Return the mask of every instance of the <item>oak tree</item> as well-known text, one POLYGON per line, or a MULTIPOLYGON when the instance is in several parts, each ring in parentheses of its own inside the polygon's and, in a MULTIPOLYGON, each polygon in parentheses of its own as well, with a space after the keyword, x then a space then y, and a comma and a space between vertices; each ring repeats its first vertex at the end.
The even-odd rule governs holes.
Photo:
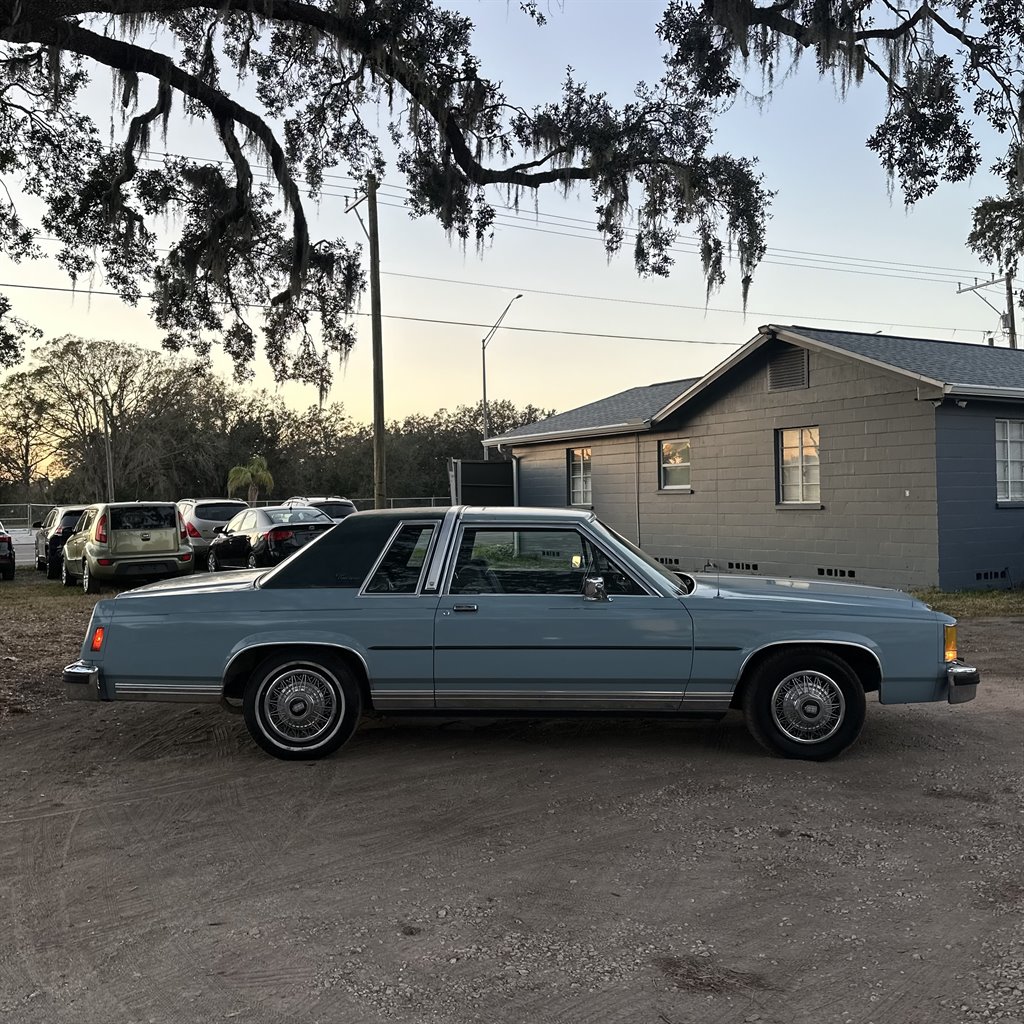
MULTIPOLYGON (((609 255, 623 247, 628 223, 636 227, 633 257, 640 274, 668 274, 673 241, 682 227, 696 233, 708 289, 722 285, 728 256, 735 254, 744 297, 763 249, 769 195, 750 159, 714 151, 714 121, 722 101, 678 58, 670 59, 656 83, 638 83, 631 100, 619 107, 568 72, 560 94, 533 108, 515 103, 473 55, 471 19, 425 0, 0 0, 0 186, 0 252, 17 261, 40 256, 40 234, 59 240, 58 261, 75 282, 97 273, 129 303, 149 292, 166 347, 203 354, 220 342, 244 379, 260 344, 278 380, 298 379, 326 389, 334 362, 355 342, 351 316, 364 280, 357 243, 311 237, 307 201, 316 201, 326 173, 338 169, 357 178, 384 173, 389 155, 408 185, 413 214, 433 216, 462 244, 483 245, 491 234, 496 194, 516 204, 544 189, 589 189, 609 255), (179 116, 209 126, 224 154, 223 165, 155 153, 150 142, 179 116), (115 142, 89 109, 87 88, 99 70, 111 73, 116 87, 115 142)), ((29 328, 0 295, 0 364, 14 364, 29 328)), ((545 20, 534 0, 522 0, 526 15, 545 20)))
POLYGON ((934 192, 940 183, 967 180, 987 161, 1003 191, 978 200, 967 242, 980 257, 1013 275, 1024 246, 1024 5, 1018 0, 923 0, 907 4, 881 0, 670 0, 659 29, 680 65, 698 73, 693 88, 725 100, 742 90, 744 69, 759 70, 770 90, 800 59, 813 60, 823 80, 838 87, 840 97, 869 78, 884 84, 884 111, 867 143, 910 206, 934 192), (982 155, 995 144, 997 151, 982 155))

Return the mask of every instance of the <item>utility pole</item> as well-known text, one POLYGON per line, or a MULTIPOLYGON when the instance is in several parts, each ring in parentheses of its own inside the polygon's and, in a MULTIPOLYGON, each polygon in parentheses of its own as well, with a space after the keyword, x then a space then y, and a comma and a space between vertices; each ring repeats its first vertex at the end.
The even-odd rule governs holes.
POLYGON ((370 271, 372 358, 373 425, 373 470, 374 508, 384 508, 386 499, 386 469, 381 305, 380 288, 378 221, 377 214, 377 181, 373 173, 367 173, 365 194, 346 208, 345 212, 355 211, 369 243, 370 271), (364 198, 367 199, 369 228, 361 222, 357 208, 364 198))
POLYGON ((957 294, 972 292, 978 293, 978 297, 999 315, 1002 329, 1007 332, 1010 349, 1017 349, 1017 340, 1015 323, 1014 300, 1012 281, 1013 277, 1008 273, 998 279, 994 277, 988 281, 979 282, 975 281, 974 285, 965 287, 958 286, 957 294), (980 294, 980 289, 1004 283, 1006 288, 1007 310, 1004 314, 980 294))
POLYGON ((1007 301, 1006 326, 1008 331, 1010 349, 1017 349, 1017 343, 1015 321, 1014 300, 1012 282, 1012 276, 1008 273, 1005 277, 1007 301))
POLYGON ((112 503, 115 499, 113 477, 112 451, 110 425, 111 409, 108 401, 104 396, 101 400, 103 412, 104 438, 106 469, 107 495, 107 501, 112 503))

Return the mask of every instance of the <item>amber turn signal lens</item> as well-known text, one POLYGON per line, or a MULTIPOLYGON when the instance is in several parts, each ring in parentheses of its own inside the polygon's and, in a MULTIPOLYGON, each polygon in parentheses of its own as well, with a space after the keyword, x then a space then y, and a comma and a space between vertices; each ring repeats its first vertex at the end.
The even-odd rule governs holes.
POLYGON ((98 652, 102 648, 105 630, 103 626, 95 628, 93 635, 90 649, 94 652, 98 652))
POLYGON ((957 625, 944 625, 944 657, 946 662, 952 662, 956 661, 958 657, 957 638, 957 625))

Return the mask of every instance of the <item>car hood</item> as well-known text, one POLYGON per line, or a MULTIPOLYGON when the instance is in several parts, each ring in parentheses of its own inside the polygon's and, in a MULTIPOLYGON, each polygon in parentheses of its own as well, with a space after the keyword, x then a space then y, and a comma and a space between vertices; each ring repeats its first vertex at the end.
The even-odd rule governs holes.
POLYGON ((268 571, 265 569, 244 569, 235 571, 212 573, 202 573, 156 582, 117 594, 117 600, 139 596, 173 593, 179 595, 251 589, 255 580, 268 571))
POLYGON ((876 610, 885 605, 905 610, 913 608, 928 610, 928 606, 905 592, 892 589, 841 582, 753 576, 737 576, 729 574, 700 573, 692 574, 697 583, 697 595, 739 599, 750 598, 787 601, 818 602, 831 605, 851 605, 869 607, 876 610))

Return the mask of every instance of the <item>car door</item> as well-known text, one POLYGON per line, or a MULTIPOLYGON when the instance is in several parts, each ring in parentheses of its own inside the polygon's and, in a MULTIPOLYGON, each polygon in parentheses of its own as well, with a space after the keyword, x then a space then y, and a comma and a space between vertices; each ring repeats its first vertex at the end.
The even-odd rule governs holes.
POLYGON ((511 528, 462 526, 456 558, 437 608, 434 633, 435 706, 470 709, 514 709, 674 710, 679 707, 691 668, 693 635, 691 617, 679 601, 655 593, 578 528, 511 528), (586 579, 603 579, 605 599, 590 599, 583 593, 586 579))
POLYGON ((80 562, 84 554, 90 531, 95 521, 99 508, 89 508, 84 511, 75 526, 73 532, 65 544, 63 550, 63 559, 68 563, 69 569, 74 566, 76 575, 81 572, 80 562))
POLYGON ((247 566, 250 547, 250 534, 256 531, 257 510, 247 509, 237 515, 228 523, 223 532, 223 539, 216 547, 216 558, 222 566, 247 566))
POLYGON ((54 508, 48 514, 42 522, 40 528, 37 529, 34 540, 35 546, 35 555, 37 560, 47 561, 49 556, 48 550, 50 533, 57 517, 58 509, 54 508))

